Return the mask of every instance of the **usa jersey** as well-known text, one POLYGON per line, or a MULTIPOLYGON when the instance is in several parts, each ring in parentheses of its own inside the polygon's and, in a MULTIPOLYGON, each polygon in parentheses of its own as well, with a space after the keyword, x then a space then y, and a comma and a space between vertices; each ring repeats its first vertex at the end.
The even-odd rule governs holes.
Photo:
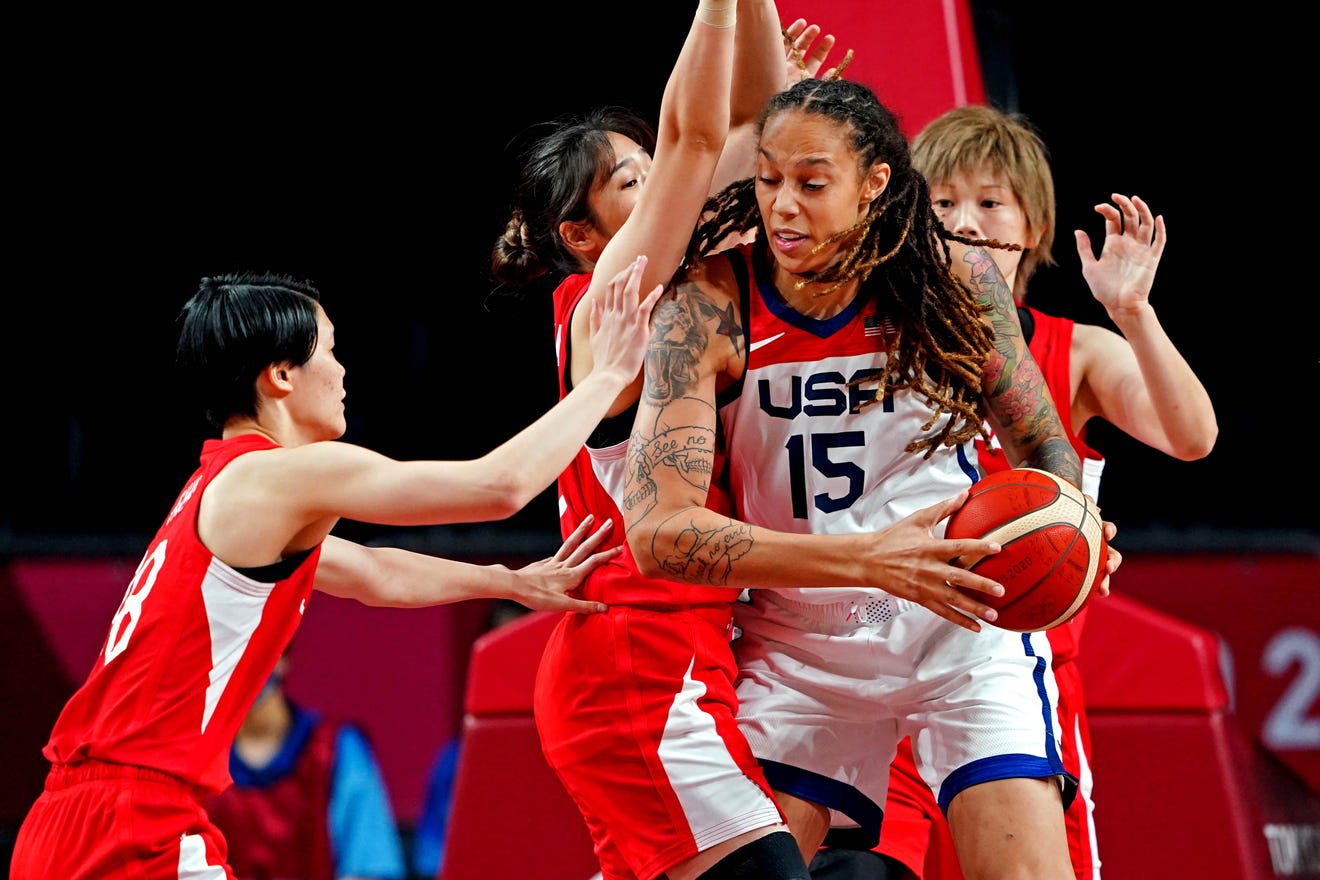
MULTIPOLYGON (((792 533, 841 534, 869 532, 884 528, 919 510, 953 496, 976 481, 975 449, 970 442, 953 447, 941 446, 928 458, 904 450, 911 441, 931 432, 921 430, 932 414, 923 396, 906 390, 877 400, 877 388, 887 360, 888 324, 871 297, 858 297, 838 315, 818 320, 791 309, 775 289, 761 248, 745 244, 729 257, 744 292, 743 314, 747 346, 746 367, 740 395, 718 408, 729 459, 731 494, 744 521, 792 533)), ((867 609, 887 604, 884 590, 826 589, 776 591, 784 599, 808 605, 851 604, 865 617, 867 609)))
MULTIPOLYGON (((1059 756, 1055 687, 1048 640, 1040 633, 1019 633, 990 626, 974 633, 880 587, 867 589, 843 588, 750 591, 749 602, 736 607, 739 724, 774 789, 831 809, 830 823, 859 847, 877 843, 889 786, 889 764, 903 738, 910 736, 921 775, 943 810, 970 785, 1015 778, 1059 779, 1066 805, 1076 789, 1059 756), (820 748, 825 727, 830 748, 820 748)), ((727 257, 738 282, 747 350, 740 397, 718 408, 728 448, 732 494, 743 520, 783 531, 817 534, 859 534, 881 529, 967 489, 979 476, 973 441, 910 453, 908 445, 943 428, 920 391, 881 392, 891 339, 887 317, 872 297, 860 296, 826 320, 799 313, 779 296, 763 245, 753 243, 727 257)))
MULTIPOLYGON (((620 507, 627 475, 626 450, 636 411, 636 405, 607 420, 578 452, 571 464, 558 478, 559 508, 562 535, 566 538, 589 513, 595 515, 597 525, 612 517, 615 527, 600 549, 622 545, 625 551, 592 571, 585 580, 581 592, 582 598, 613 605, 702 605, 731 603, 739 594, 733 589, 681 583, 641 576, 625 539, 624 520, 620 507)), ((567 276, 553 294, 560 399, 571 391, 570 362, 570 328, 573 312, 587 292, 592 276, 588 272, 567 276)), ((707 508, 729 514, 728 494, 713 482, 707 498, 707 508)), ((714 473, 719 474, 722 456, 717 456, 714 473)))
POLYGON ((42 754, 55 765, 74 765, 88 760, 153 768, 206 791, 219 791, 230 785, 229 749, 246 714, 298 626, 310 594, 321 547, 314 548, 289 575, 273 582, 258 581, 214 558, 195 532, 198 506, 210 482, 235 456, 276 446, 266 437, 251 434, 204 443, 199 468, 188 480, 141 561, 112 620, 109 633, 87 679, 62 710, 42 754))

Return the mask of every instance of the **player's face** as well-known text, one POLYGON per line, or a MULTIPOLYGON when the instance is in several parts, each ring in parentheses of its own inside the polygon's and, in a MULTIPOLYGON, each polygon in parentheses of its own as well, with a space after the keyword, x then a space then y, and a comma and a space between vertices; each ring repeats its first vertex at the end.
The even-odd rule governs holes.
MULTIPOLYGON (((972 169, 962 169, 946 180, 929 184, 934 211, 948 231, 972 238, 989 238, 1030 248, 1036 245, 1038 238, 1029 228, 1024 210, 1008 180, 987 166, 983 165, 972 169)), ((1011 289, 1020 260, 1022 252, 993 248, 991 254, 1011 289)))
POLYGON ((334 353, 334 327, 322 308, 318 305, 318 337, 315 349, 307 362, 289 370, 295 388, 289 399, 290 412, 309 441, 335 439, 343 435, 346 429, 345 409, 344 368, 337 360, 334 353))
POLYGON ((615 163, 604 182, 594 187, 588 199, 593 215, 595 232, 601 237, 601 247, 612 238, 636 206, 652 164, 651 158, 644 148, 628 137, 610 131, 608 135, 615 157, 615 163))
POLYGON ((795 275, 819 271, 838 258, 841 242, 816 252, 817 247, 836 233, 849 229, 863 217, 872 200, 881 193, 888 178, 888 166, 880 162, 865 179, 859 168, 859 159, 849 143, 850 128, 832 120, 795 109, 779 113, 765 123, 758 149, 755 190, 770 249, 780 267, 795 275))

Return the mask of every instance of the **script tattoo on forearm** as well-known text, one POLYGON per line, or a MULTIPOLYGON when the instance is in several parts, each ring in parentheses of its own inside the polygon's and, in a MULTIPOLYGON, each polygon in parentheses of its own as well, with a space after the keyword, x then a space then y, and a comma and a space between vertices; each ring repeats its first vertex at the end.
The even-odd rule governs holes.
MULTIPOLYGON (((699 426, 685 426, 664 431, 652 439, 636 432, 630 443, 631 454, 624 500, 626 521, 633 523, 643 520, 657 505, 660 489, 654 475, 660 468, 672 468, 692 491, 690 506, 700 506, 709 488, 713 472, 715 431, 699 426)), ((683 511, 655 525, 651 533, 651 552, 656 563, 673 578, 685 582, 724 586, 727 582, 735 561, 751 548, 753 541, 748 525, 728 520, 716 527, 703 526, 693 520, 689 512, 683 511)))
POLYGON ((676 527, 670 525, 665 531, 676 530, 676 539, 669 544, 652 543, 656 560, 671 577, 684 582, 723 586, 728 583, 734 562, 749 551, 753 543, 750 526, 730 520, 720 527, 704 529, 689 520, 687 524, 676 527))

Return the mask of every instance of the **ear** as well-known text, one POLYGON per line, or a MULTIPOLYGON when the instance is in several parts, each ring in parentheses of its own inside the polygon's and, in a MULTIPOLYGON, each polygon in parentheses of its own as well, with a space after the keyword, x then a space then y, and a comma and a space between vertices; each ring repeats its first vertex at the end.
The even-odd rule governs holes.
POLYGON ((268 365, 259 375, 257 381, 257 388, 260 396, 275 398, 284 397, 293 391, 293 384, 290 378, 291 364, 287 362, 281 362, 268 365))
POLYGON ((589 220, 575 221, 566 221, 559 223, 558 231, 561 238, 569 250, 583 258, 594 262, 593 250, 596 246, 596 238, 593 224, 589 220))
POLYGON ((870 168, 863 183, 861 191, 861 206, 864 210, 877 198, 881 195, 886 188, 892 172, 891 166, 884 162, 876 162, 870 168))

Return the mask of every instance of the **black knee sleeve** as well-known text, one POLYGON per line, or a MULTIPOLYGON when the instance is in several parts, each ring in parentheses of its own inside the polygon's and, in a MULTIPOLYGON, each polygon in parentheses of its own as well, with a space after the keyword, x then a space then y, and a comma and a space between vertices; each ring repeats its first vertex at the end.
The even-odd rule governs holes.
POLYGON ((780 831, 759 838, 740 847, 723 858, 700 876, 700 880, 811 880, 811 876, 798 848, 795 838, 787 831, 780 831))

